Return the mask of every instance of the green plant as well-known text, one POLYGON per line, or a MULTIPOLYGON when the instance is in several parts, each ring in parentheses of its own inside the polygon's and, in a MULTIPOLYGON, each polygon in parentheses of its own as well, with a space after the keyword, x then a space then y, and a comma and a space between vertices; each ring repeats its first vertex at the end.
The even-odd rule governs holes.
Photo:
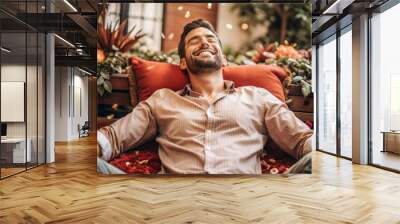
MULTIPOLYGON (((304 97, 308 97, 311 93, 311 72, 312 70, 311 65, 309 60, 302 58, 295 59, 291 58, 284 57, 279 59, 275 62, 278 66, 286 68, 286 71, 288 71, 291 78, 291 84, 298 85, 300 85, 302 89, 302 93, 304 97)), ((275 63, 272 60, 271 63, 275 63)))
POLYGON ((104 61, 100 63, 97 63, 97 90, 99 94, 99 95, 103 96, 105 92, 111 93, 112 91, 112 85, 110 81, 111 75, 114 73, 123 73, 125 69, 126 69, 128 65, 128 61, 127 57, 120 52, 110 52, 104 61))
POLYGON ((126 19, 119 23, 117 22, 113 28, 111 24, 106 25, 105 19, 107 10, 105 7, 100 13, 97 26, 98 30, 98 37, 97 48, 103 50, 106 55, 113 52, 121 52, 123 53, 131 49, 145 34, 143 34, 141 29, 134 34, 135 26, 132 27, 131 30, 125 33, 125 30, 128 22, 126 19))
POLYGON ((232 5, 231 12, 237 12, 242 22, 253 25, 249 27, 249 34, 255 26, 258 25, 268 26, 268 33, 262 35, 246 44, 248 46, 252 46, 254 42, 260 42, 263 44, 273 41, 278 41, 282 43, 286 40, 298 44, 300 48, 307 48, 311 47, 311 9, 312 11, 311 4, 307 3, 303 4, 255 4, 249 3, 245 4, 240 3, 232 5))
POLYGON ((110 81, 111 75, 114 73, 122 73, 127 67, 129 65, 128 60, 128 56, 126 52, 132 49, 135 44, 144 36, 140 30, 133 34, 135 27, 135 25, 129 32, 124 33, 127 25, 127 20, 125 20, 120 23, 116 23, 114 27, 110 26, 112 24, 106 25, 105 19, 107 10, 105 6, 101 11, 98 20, 97 62, 97 91, 102 97, 106 92, 111 93, 112 91, 112 85, 110 81))
POLYGON ((281 67, 288 73, 289 77, 285 82, 284 87, 287 88, 291 84, 301 86, 303 95, 304 97, 308 97, 311 93, 311 54, 310 50, 296 50, 296 44, 291 45, 286 41, 281 46, 276 42, 262 46, 258 46, 254 49, 248 51, 244 53, 236 53, 228 48, 224 50, 229 63, 238 64, 275 64, 280 67, 281 67))
POLYGON ((155 51, 148 48, 144 43, 140 42, 129 52, 129 56, 135 56, 140 58, 143 59, 152 61, 163 62, 174 64, 179 64, 180 59, 178 54, 176 50, 167 53, 163 53, 159 51, 155 51))

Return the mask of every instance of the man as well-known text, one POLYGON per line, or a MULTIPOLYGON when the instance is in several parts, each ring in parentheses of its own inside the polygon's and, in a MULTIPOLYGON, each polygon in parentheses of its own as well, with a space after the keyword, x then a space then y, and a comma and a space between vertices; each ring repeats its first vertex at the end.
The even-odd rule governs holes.
POLYGON ((158 90, 150 97, 137 105, 131 113, 111 125, 99 130, 98 137, 101 157, 106 161, 114 158, 124 151, 140 144, 149 138, 157 136, 156 140, 159 144, 159 154, 163 167, 163 172, 170 173, 195 174, 199 173, 222 174, 261 174, 260 155, 267 140, 271 138, 284 150, 294 157, 299 159, 311 151, 311 139, 312 131, 267 90, 255 87, 245 87, 235 88, 232 82, 223 80, 222 66, 227 63, 222 51, 222 45, 212 26, 204 20, 195 20, 185 26, 179 43, 178 50, 180 57, 180 68, 188 74, 190 82, 183 90, 177 92, 167 89, 158 90))

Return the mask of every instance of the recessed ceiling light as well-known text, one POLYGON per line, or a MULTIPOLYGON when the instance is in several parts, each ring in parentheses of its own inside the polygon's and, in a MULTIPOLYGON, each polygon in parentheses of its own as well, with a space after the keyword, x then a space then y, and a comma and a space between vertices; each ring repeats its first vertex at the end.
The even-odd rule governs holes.
POLYGON ((53 35, 68 45, 74 48, 75 48, 77 47, 70 42, 60 36, 56 34, 53 35))
POLYGON ((0 48, 2 52, 3 51, 7 53, 10 53, 12 51, 6 48, 2 47, 0 48))
POLYGON ((84 73, 89 75, 93 75, 91 73, 79 67, 78 66, 78 70, 79 70, 84 73))
POLYGON ((63 0, 65 4, 67 4, 73 11, 78 12, 78 10, 67 0, 63 0))

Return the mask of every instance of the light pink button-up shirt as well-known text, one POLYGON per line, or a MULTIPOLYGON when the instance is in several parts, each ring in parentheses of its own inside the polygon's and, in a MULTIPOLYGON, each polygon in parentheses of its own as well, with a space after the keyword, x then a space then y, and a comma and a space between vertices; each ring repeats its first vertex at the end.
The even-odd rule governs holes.
POLYGON ((222 174, 261 174, 260 155, 267 140, 271 138, 284 150, 295 158, 300 158, 311 150, 311 137, 313 132, 288 109, 285 104, 280 101, 265 89, 250 86, 235 88, 231 81, 225 81, 225 91, 210 103, 198 93, 192 91, 189 84, 182 90, 177 92, 167 89, 158 90, 150 97, 137 105, 131 113, 112 124, 99 130, 99 143, 102 149, 104 159, 110 160, 126 150, 136 146, 153 137, 159 144, 159 154, 164 170, 168 173, 194 174, 199 173, 222 174))

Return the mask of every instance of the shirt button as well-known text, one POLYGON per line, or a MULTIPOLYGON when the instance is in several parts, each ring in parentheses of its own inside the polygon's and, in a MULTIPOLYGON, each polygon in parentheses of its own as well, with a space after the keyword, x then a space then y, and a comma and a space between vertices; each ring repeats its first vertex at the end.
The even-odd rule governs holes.
POLYGON ((207 112, 207 116, 210 117, 212 116, 212 112, 211 108, 208 108, 206 114, 207 112))

